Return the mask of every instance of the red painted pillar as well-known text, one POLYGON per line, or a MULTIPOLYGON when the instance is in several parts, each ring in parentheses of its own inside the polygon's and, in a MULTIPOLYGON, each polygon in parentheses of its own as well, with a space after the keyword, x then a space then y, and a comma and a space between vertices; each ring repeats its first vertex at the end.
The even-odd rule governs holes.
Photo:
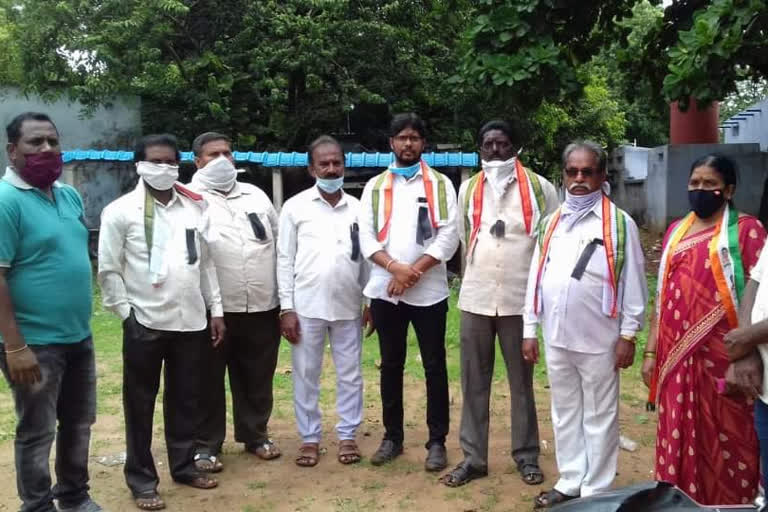
POLYGON ((706 108, 700 110, 695 99, 691 97, 688 109, 684 112, 679 109, 677 101, 670 103, 670 144, 702 144, 719 142, 719 102, 713 102, 706 108))

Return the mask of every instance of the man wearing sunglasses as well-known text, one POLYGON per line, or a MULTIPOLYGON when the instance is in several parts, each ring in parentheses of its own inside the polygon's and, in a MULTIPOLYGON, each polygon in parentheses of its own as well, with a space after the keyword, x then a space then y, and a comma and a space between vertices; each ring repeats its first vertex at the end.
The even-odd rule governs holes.
POLYGON ((204 356, 207 363, 200 371, 204 395, 203 407, 204 416, 195 464, 200 471, 217 472, 224 468, 219 458, 226 433, 225 369, 228 371, 231 394, 235 441, 244 444, 245 450, 264 460, 280 457, 280 451, 269 437, 267 428, 273 405, 273 378, 277 362, 280 339, 276 271, 277 214, 268 196, 255 185, 238 182, 230 140, 225 134, 207 132, 197 136, 192 145, 197 170, 192 178, 191 187, 203 194, 208 206, 208 216, 214 235, 209 243, 220 284, 227 334, 218 347, 206 346, 204 356))
POLYGON ((609 489, 616 473, 619 445, 618 407, 619 387, 619 370, 631 366, 634 356, 635 333, 642 329, 647 295, 643 253, 636 226, 631 217, 613 204, 603 190, 606 177, 606 154, 598 144, 586 141, 569 144, 563 152, 565 203, 541 223, 536 247, 531 261, 524 317, 523 356, 529 362, 535 364, 539 358, 537 326, 541 325, 546 346, 545 354, 551 393, 552 420, 560 479, 551 490, 541 493, 535 500, 535 508, 547 508, 579 496, 588 496, 609 489))
POLYGON ((337 408, 340 419, 336 426, 339 441, 337 459, 341 464, 354 464, 362 459, 356 440, 356 433, 362 420, 363 386, 361 367, 362 327, 368 325, 368 336, 373 331, 367 306, 361 313, 363 298, 362 291, 368 276, 368 263, 361 254, 358 221, 359 200, 343 191, 345 157, 339 143, 333 137, 321 136, 310 144, 308 151, 309 173, 316 181, 315 185, 288 200, 283 207, 280 217, 280 237, 278 241, 278 279, 281 310, 280 323, 283 336, 292 344, 292 369, 295 417, 302 442, 295 460, 296 465, 308 467, 318 464, 322 431, 321 413, 318 404, 323 356, 326 336, 329 340, 337 376, 337 408))
POLYGON ((489 404, 495 357, 495 341, 498 337, 507 372, 510 392, 512 456, 525 483, 533 486, 542 482, 543 476, 538 464, 539 442, 532 378, 532 365, 523 360, 521 348, 523 331, 522 317, 530 258, 533 253, 539 220, 555 210, 558 204, 557 192, 552 184, 544 178, 523 167, 513 145, 512 127, 504 121, 494 120, 481 127, 478 137, 482 167, 481 172, 462 184, 459 194, 459 231, 467 260, 459 298, 461 313, 461 378, 463 397, 460 442, 465 460, 440 480, 447 486, 459 486, 488 474, 489 404))

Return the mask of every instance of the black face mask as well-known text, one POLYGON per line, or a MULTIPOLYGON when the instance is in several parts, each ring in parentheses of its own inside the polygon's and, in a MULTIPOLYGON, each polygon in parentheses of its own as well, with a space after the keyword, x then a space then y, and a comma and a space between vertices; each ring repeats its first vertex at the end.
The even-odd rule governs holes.
POLYGON ((725 198, 722 190, 707 190, 697 189, 688 191, 689 201, 692 209, 699 218, 705 219, 710 217, 721 208, 725 201, 725 198))

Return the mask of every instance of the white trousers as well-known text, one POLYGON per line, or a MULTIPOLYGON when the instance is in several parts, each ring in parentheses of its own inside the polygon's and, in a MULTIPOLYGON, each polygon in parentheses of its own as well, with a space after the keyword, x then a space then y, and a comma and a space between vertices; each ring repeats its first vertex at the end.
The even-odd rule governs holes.
POLYGON ((619 373, 615 369, 615 356, 612 351, 604 354, 588 354, 547 346, 546 358, 551 394, 551 413, 556 447, 556 457, 560 478, 555 487, 557 491, 570 496, 587 496, 609 489, 616 475, 619 446, 618 405, 619 387, 619 373))
POLYGON ((298 430, 303 442, 319 443, 322 436, 322 418, 318 402, 325 341, 327 335, 330 340, 331 350, 337 376, 337 409, 340 419, 336 426, 339 440, 355 439, 356 432, 362 421, 363 393, 363 381, 361 371, 362 328, 360 319, 337 321, 329 321, 305 317, 298 315, 300 327, 300 342, 292 346, 292 375, 294 390, 294 407, 298 430))

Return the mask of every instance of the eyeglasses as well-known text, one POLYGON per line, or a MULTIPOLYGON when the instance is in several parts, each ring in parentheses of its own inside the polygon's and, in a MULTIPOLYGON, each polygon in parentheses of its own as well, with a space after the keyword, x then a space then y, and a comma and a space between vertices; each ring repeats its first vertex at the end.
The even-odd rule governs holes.
POLYGON ((392 138, 397 142, 402 143, 410 142, 415 144, 424 139, 420 136, 416 135, 397 135, 392 138))
POLYGON ((572 169, 566 168, 565 173, 569 178, 573 178, 577 177, 579 173, 585 178, 590 178, 594 176, 597 172, 593 169, 589 168, 583 169, 572 169))

